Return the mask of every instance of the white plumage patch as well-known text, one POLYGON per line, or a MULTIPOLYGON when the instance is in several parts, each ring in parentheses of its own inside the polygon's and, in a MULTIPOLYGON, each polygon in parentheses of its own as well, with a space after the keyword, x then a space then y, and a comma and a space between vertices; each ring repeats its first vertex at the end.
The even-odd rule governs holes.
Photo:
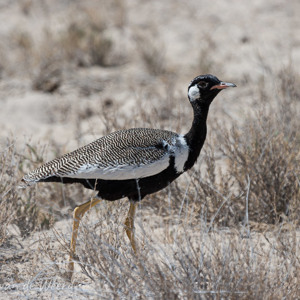
POLYGON ((191 87, 190 88, 188 92, 188 96, 190 100, 190 101, 194 101, 200 98, 200 93, 199 89, 196 85, 191 87))
POLYGON ((184 171, 184 166, 188 158, 189 152, 189 148, 183 135, 179 135, 176 139, 174 147, 175 161, 175 167, 177 172, 180 173, 184 171))
POLYGON ((148 164, 134 165, 123 165, 111 166, 102 168, 97 165, 87 164, 80 167, 76 172, 76 174, 67 174, 61 177, 79 178, 92 179, 115 180, 122 180, 142 178, 151 176, 157 174, 161 172, 168 167, 169 163, 169 156, 167 152, 161 159, 154 162, 148 164))

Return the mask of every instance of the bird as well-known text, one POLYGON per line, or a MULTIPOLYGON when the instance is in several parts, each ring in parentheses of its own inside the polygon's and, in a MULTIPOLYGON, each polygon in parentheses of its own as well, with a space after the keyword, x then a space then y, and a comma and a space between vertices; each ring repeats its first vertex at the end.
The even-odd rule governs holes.
POLYGON ((86 202, 77 206, 73 213, 73 223, 68 265, 69 272, 74 273, 74 261, 79 225, 84 214, 102 200, 114 201, 125 197, 129 199, 130 204, 128 213, 125 222, 125 230, 134 253, 138 253, 134 233, 134 220, 137 204, 147 195, 152 194, 166 187, 195 164, 205 141, 207 132, 207 118, 210 105, 219 92, 229 87, 237 87, 233 83, 221 81, 214 75, 208 74, 195 77, 188 86, 188 98, 193 110, 193 120, 189 131, 183 135, 167 130, 148 128, 139 128, 125 129, 113 132, 69 153, 45 163, 22 178, 22 183, 28 186, 40 182, 59 182, 65 184, 80 183, 86 188, 96 191, 97 195, 86 202))

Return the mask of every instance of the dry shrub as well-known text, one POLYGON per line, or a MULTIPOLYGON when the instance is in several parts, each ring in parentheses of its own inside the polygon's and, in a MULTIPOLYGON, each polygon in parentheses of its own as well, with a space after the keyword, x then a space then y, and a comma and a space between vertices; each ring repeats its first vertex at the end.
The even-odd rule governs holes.
POLYGON ((143 34, 138 34, 136 37, 137 49, 147 70, 150 75, 156 76, 163 75, 167 73, 166 60, 164 45, 158 42, 156 36, 157 38, 157 33, 150 33, 145 35, 144 31, 143 34), (154 44, 153 41, 157 41, 154 44))
POLYGON ((1 61, 0 66, 2 67, 3 73, 6 76, 4 77, 13 75, 17 73, 26 74, 30 73, 33 68, 35 58, 33 54, 35 46, 33 36, 27 31, 23 28, 17 28, 12 30, 9 36, 9 39, 3 38, 0 44, 0 51, 1 61))
POLYGON ((222 73, 222 68, 223 68, 222 64, 221 64, 216 61, 215 52, 217 50, 218 44, 217 42, 213 40, 212 36, 214 35, 210 32, 211 33, 204 33, 200 44, 200 50, 198 64, 196 67, 195 73, 199 73, 199 69, 201 74, 207 74, 222 73), (214 51, 211 50, 213 49, 214 51))
MULTIPOLYGON (((28 189, 24 190, 20 189, 20 178, 22 170, 26 164, 24 155, 20 155, 15 148, 14 142, 8 141, 6 147, 0 156, 0 163, 2 168, 1 172, 0 189, 1 220, 1 239, 4 241, 8 233, 7 229, 8 225, 13 224, 17 226, 20 232, 21 237, 27 236, 36 230, 45 229, 49 229, 51 221, 51 216, 41 211, 37 205, 35 200, 36 196, 36 191, 33 189, 28 189)), ((34 153, 34 148, 28 148, 30 153, 34 153)), ((36 159, 40 162, 40 159, 34 155, 36 159)))
POLYGON ((283 70, 278 77, 280 89, 277 94, 276 104, 269 104, 269 110, 265 103, 261 110, 256 114, 255 118, 247 119, 241 131, 233 127, 230 133, 224 133, 224 143, 222 147, 223 153, 229 158, 228 171, 230 175, 234 180, 239 190, 244 191, 248 189, 249 217, 251 221, 270 223, 274 224, 284 220, 294 222, 299 224, 299 211, 300 192, 299 177, 300 173, 299 162, 299 155, 300 125, 298 114, 299 85, 300 81, 292 70, 283 70))
POLYGON ((28 236, 37 230, 43 230, 48 229, 54 225, 55 218, 69 217, 68 209, 69 205, 73 208, 77 205, 73 202, 84 202, 83 189, 80 185, 75 185, 71 188, 65 187, 63 189, 61 184, 41 184, 39 189, 32 187, 23 188, 21 181, 22 176, 29 171, 39 166, 45 162, 43 158, 46 147, 33 147, 27 144, 22 152, 16 150, 15 145, 13 140, 8 140, 7 145, 0 154, 0 163, 1 167, 0 180, 0 201, 1 211, 0 215, 1 221, 1 241, 4 242, 8 235, 7 227, 12 224, 18 227, 21 237, 28 236), (65 210, 60 209, 66 206, 65 210))
POLYGON ((299 164, 297 163, 299 159, 298 142, 296 138, 285 136, 283 131, 280 129, 278 120, 274 120, 272 115, 261 117, 261 114, 256 121, 250 120, 242 132, 234 128, 231 130, 231 136, 225 135, 224 153, 229 159, 229 164, 228 169, 239 190, 246 191, 249 183, 249 218, 254 221, 269 223, 277 223, 282 221, 282 217, 287 216, 289 220, 294 222, 298 220, 299 212, 300 187, 299 184, 299 164))
POLYGON ((74 10, 70 17, 70 21, 58 40, 58 47, 63 50, 66 61, 71 61, 78 66, 88 67, 95 66, 114 67, 124 63, 126 54, 123 48, 120 52, 115 45, 121 39, 123 34, 122 29, 125 24, 126 19, 126 15, 124 3, 119 0, 111 1, 100 1, 96 5, 94 1, 82 3, 78 6, 76 3, 73 8, 74 10), (117 41, 114 35, 118 36, 117 41), (80 12, 78 15, 78 8, 80 12))
POLYGON ((266 88, 262 87, 260 97, 264 99, 257 109, 254 117, 248 117, 241 128, 232 127, 231 130, 223 129, 221 125, 214 126, 217 133, 217 140, 213 142, 219 145, 223 162, 221 167, 217 167, 215 158, 216 148, 210 142, 205 145, 203 162, 205 166, 191 173, 191 187, 188 192, 198 203, 198 212, 205 216, 211 224, 215 223, 225 226, 241 223, 260 222, 274 224, 284 221, 299 224, 300 181, 299 156, 300 124, 298 116, 299 79, 294 72, 285 70, 279 73, 277 77, 279 89, 276 95, 266 93, 266 88), (277 97, 275 104, 270 97, 277 97))
MULTIPOLYGON (((270 232, 264 235, 260 234, 252 234, 250 238, 244 239, 239 232, 229 231, 217 231, 208 233, 206 228, 198 225, 192 228, 188 226, 176 225, 173 230, 179 233, 176 240, 169 244, 157 228, 155 222, 145 224, 145 228, 140 224, 141 220, 137 217, 137 229, 140 247, 138 255, 134 256, 129 246, 125 247, 124 237, 116 226, 115 220, 120 220, 119 214, 114 213, 104 217, 105 208, 100 214, 100 227, 83 224, 82 229, 84 233, 81 237, 84 246, 79 244, 78 255, 82 273, 92 281, 88 293, 102 298, 117 299, 121 298, 142 299, 203 299, 210 298, 221 299, 225 298, 236 299, 280 299, 284 296, 292 300, 297 294, 297 273, 300 267, 297 255, 294 251, 299 244, 294 230, 280 234, 276 232, 270 232), (270 252, 269 243, 274 251, 270 252)), ((74 282, 80 282, 84 278, 79 279, 79 274, 75 274, 74 282)), ((85 295, 86 291, 77 289, 76 293, 85 295)))
POLYGON ((59 67, 57 63, 58 62, 52 61, 42 61, 38 71, 36 75, 33 77, 33 81, 32 85, 33 89, 41 91, 48 93, 52 93, 58 89, 61 86, 62 82, 62 73, 61 66, 59 67))
POLYGON ((12 166, 11 156, 11 146, 7 146, 0 154, 0 163, 1 167, 0 176, 0 225, 1 223, 0 230, 0 247, 5 243, 8 236, 7 228, 13 221, 15 217, 16 213, 13 209, 12 199, 10 199, 7 197, 14 198, 14 192, 12 194, 13 186, 8 179, 9 176, 13 176, 15 170, 15 166, 12 166), (9 165, 8 163, 9 160, 9 165))
POLYGON ((0 221, 1 226, 0 232, 0 236, 1 246, 5 243, 8 237, 8 233, 7 229, 9 225, 15 222, 18 216, 18 214, 16 210, 17 206, 17 194, 15 188, 17 177, 19 164, 18 163, 18 158, 16 157, 14 145, 13 143, 7 142, 6 147, 1 151, 0 156, 1 173, 0 174, 0 208, 1 206, 0 221))
MULTIPOLYGON (((81 4, 75 3, 71 4, 68 8, 64 6, 66 16, 69 21, 61 28, 56 28, 49 25, 41 26, 37 34, 33 36, 32 32, 20 27, 15 28, 11 33, 9 39, 3 41, 0 47, 0 56, 4 58, 0 65, 0 73, 4 71, 9 74, 25 74, 31 77, 33 89, 51 93, 56 91, 59 87, 63 85, 66 79, 63 75, 72 73, 74 71, 64 72, 68 69, 79 67, 101 66, 108 67, 117 66, 124 63, 126 54, 120 45, 115 47, 115 41, 119 41, 122 36, 122 28, 126 19, 123 3, 119 0, 109 1, 100 1, 97 5, 93 2, 81 4), (14 68, 17 63, 18 68, 14 68)), ((39 9, 43 19, 49 19, 48 24, 52 24, 54 17, 50 16, 46 6, 30 3, 28 10, 26 0, 24 3, 24 10, 27 11, 33 8, 39 9)))
POLYGON ((101 19, 94 16, 92 19, 90 14, 86 14, 84 20, 74 21, 69 25, 65 33, 62 37, 60 46, 64 49, 67 59, 74 61, 80 66, 89 66, 93 65, 106 66, 108 63, 107 58, 111 49, 112 45, 112 41, 104 35, 105 25, 101 19))
POLYGON ((63 83, 67 79, 63 77, 65 69, 75 66, 88 67, 93 65, 106 66, 110 66, 109 58, 112 42, 109 38, 105 36, 105 32, 106 26, 103 20, 95 13, 82 12, 81 18, 75 19, 60 33, 53 33, 48 30, 44 30, 44 38, 41 43, 35 46, 33 55, 36 60, 35 71, 32 77, 34 89, 51 93, 57 90, 63 83))

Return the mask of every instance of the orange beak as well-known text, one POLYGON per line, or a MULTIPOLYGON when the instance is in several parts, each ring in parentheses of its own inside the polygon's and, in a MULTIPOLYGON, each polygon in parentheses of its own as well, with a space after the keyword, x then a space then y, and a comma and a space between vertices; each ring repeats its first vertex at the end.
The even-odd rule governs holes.
POLYGON ((236 85, 232 83, 224 82, 219 82, 221 83, 213 86, 212 86, 210 90, 217 89, 225 89, 229 87, 236 87, 236 85))

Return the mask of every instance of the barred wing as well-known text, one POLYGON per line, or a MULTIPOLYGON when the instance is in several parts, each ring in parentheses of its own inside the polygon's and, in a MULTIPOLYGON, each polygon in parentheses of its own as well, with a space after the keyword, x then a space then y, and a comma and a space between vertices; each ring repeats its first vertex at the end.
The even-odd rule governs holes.
POLYGON ((52 176, 60 177, 81 178, 88 178, 112 180, 122 180, 147 177, 159 173, 168 167, 170 155, 174 152, 174 147, 178 134, 168 131, 152 129, 138 128, 126 130, 117 131, 101 138, 87 145, 53 160, 43 165, 35 170, 24 176, 23 181, 27 184, 34 183, 52 176))

